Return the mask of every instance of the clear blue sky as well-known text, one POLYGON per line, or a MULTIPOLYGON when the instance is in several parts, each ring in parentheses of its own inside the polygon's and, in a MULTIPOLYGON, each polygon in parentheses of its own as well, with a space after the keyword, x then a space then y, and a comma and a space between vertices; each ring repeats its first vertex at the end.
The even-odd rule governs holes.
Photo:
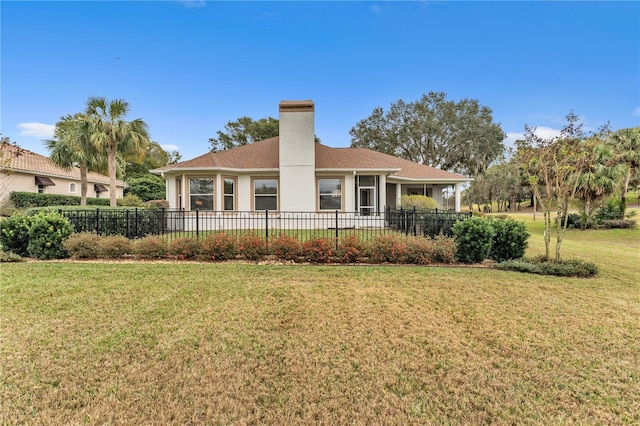
POLYGON ((445 91, 450 99, 474 98, 493 110, 495 120, 512 139, 522 132, 525 124, 538 126, 541 132, 553 133, 561 127, 566 113, 573 109, 593 130, 610 120, 613 130, 640 125, 640 2, 216 2, 212 1, 66 2, 1 1, 1 132, 23 147, 47 155, 41 141, 62 115, 82 111, 88 96, 126 99, 133 108, 129 118, 142 118, 148 123, 152 139, 171 149, 178 149, 186 160, 209 151, 208 140, 229 121, 246 115, 253 118, 278 117, 278 103, 284 99, 312 99, 316 105, 316 133, 325 145, 337 147, 350 145, 349 130, 376 107, 386 108, 399 99, 412 102, 428 91, 445 91))

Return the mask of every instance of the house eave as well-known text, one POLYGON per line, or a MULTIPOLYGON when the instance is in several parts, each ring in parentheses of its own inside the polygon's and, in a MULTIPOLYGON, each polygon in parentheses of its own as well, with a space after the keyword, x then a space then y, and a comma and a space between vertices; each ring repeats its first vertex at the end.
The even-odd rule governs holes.
POLYGON ((419 183, 440 184, 444 184, 463 183, 473 181, 473 178, 446 178, 448 179, 440 178, 414 178, 394 176, 390 176, 387 178, 387 182, 392 183, 396 182, 401 183, 419 183))
MULTIPOLYGON (((80 177, 62 175, 60 174, 23 169, 8 167, 1 167, 0 170, 5 171, 11 174, 12 173, 31 175, 35 175, 48 177, 62 179, 70 180, 81 181, 80 177)), ((109 184, 109 180, 99 180, 95 179, 87 178, 87 183, 92 183, 109 184)), ((118 180, 116 183, 116 186, 121 187, 127 187, 126 183, 118 180)))

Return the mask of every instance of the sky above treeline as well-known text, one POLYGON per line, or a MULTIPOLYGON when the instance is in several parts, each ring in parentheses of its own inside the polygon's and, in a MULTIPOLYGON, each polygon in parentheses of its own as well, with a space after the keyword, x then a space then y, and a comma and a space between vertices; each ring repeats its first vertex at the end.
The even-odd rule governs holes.
POLYGON ((449 100, 475 99, 493 110, 494 121, 500 123, 510 142, 522 136, 525 124, 536 126, 543 137, 556 135, 571 109, 582 118, 585 128, 594 130, 608 122, 613 130, 640 125, 640 2, 408 2, 327 1, 317 2, 119 1, 1 1, 0 6, 1 25, 0 132, 26 149, 48 155, 41 140, 51 138, 54 126, 61 116, 82 111, 89 96, 126 99, 131 105, 130 119, 141 118, 148 123, 151 137, 168 150, 178 150, 185 160, 209 151, 209 139, 228 122, 246 115, 254 119, 278 116, 278 103, 286 99, 313 99, 316 107, 315 133, 327 146, 344 147, 352 142, 348 131, 378 107, 386 109, 396 100, 414 101, 430 91, 446 93, 449 100))

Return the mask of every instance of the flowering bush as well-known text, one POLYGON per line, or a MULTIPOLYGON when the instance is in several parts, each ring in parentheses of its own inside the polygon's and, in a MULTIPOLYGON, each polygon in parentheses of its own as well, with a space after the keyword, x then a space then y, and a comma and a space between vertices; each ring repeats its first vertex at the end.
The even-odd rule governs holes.
POLYGON ((298 239, 284 234, 282 234, 277 238, 270 242, 270 252, 281 260, 292 261, 297 261, 302 253, 302 246, 298 239))
POLYGON ((234 259, 238 252, 238 247, 237 238, 230 236, 223 232, 220 233, 212 234, 206 237, 202 242, 202 257, 209 260, 223 260, 234 259))
POLYGON ((253 233, 246 234, 240 237, 238 243, 238 251, 241 256, 248 260, 257 261, 264 257, 267 253, 267 249, 264 236, 259 236, 252 232, 253 233))
POLYGON ((162 258, 166 257, 168 248, 165 240, 155 236, 150 236, 137 240, 133 243, 133 251, 138 257, 143 258, 149 259, 162 258))
POLYGON ((407 246, 404 241, 392 235, 383 235, 375 238, 370 241, 367 248, 367 253, 371 262, 376 263, 405 263, 408 256, 407 246))
POLYGON ((354 263, 362 260, 362 257, 366 254, 365 243, 356 235, 352 234, 339 239, 338 244, 338 248, 335 254, 335 259, 341 263, 354 263))
POLYGON ((102 258, 119 258, 131 253, 132 249, 131 241, 126 237, 119 235, 112 235, 99 238, 97 246, 98 256, 102 258))
POLYGON ((181 238, 171 241, 168 246, 168 254, 173 257, 181 260, 186 259, 193 259, 199 256, 202 250, 201 242, 197 238, 191 237, 187 237, 185 238, 181 238))
POLYGON ((333 254, 333 241, 328 238, 315 237, 302 242, 303 256, 307 261, 315 263, 326 263, 331 262, 333 254))

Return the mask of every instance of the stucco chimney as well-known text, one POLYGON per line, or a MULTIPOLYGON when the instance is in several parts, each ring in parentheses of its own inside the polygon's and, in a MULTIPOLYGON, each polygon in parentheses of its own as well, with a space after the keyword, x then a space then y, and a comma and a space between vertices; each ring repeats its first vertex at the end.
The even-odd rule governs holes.
POLYGON ((279 107, 279 125, 280 211, 316 211, 315 180, 315 141, 314 118, 314 103, 309 100, 283 100, 279 107))

